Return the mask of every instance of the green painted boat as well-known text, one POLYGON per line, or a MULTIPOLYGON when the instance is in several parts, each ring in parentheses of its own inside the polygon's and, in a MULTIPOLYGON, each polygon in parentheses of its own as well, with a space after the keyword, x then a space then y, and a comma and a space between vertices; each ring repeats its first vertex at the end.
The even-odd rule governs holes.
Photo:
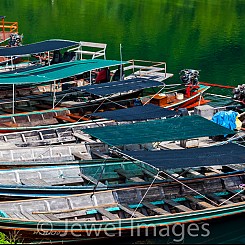
POLYGON ((233 176, 227 176, 220 178, 216 176, 208 179, 191 180, 184 182, 179 181, 170 183, 152 183, 146 186, 137 186, 97 192, 92 192, 62 197, 34 199, 13 201, 8 201, 0 203, 0 230, 6 233, 17 233, 18 237, 21 241, 41 244, 60 241, 59 243, 73 240, 79 242, 96 239, 96 240, 105 239, 116 237, 129 237, 140 233, 140 237, 149 237, 149 235, 159 235, 167 229, 171 229, 177 225, 182 225, 189 229, 194 225, 207 234, 208 230, 208 223, 218 219, 222 219, 228 216, 235 216, 245 213, 244 189, 245 177, 244 173, 233 176))

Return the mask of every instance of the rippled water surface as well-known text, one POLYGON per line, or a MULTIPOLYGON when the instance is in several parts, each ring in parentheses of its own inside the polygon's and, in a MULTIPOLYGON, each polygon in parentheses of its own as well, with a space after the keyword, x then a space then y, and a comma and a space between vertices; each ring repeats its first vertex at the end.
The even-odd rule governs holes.
MULTIPOLYGON (((30 0, 0 0, 0 15, 6 15, 6 21, 19 21, 19 32, 24 34, 24 44, 32 43, 49 39, 61 39, 107 43, 107 59, 120 59, 120 43, 122 47, 122 55, 124 60, 133 59, 138 59, 158 61, 167 61, 167 71, 175 74, 169 82, 179 82, 179 73, 181 69, 191 68, 200 70, 200 81, 236 86, 245 82, 245 0, 239 0, 133 0, 30 0)), ((204 243, 245 243, 244 228, 244 216, 211 226, 214 234, 207 239, 184 239, 183 243, 187 242, 204 243)), ((131 243, 174 243, 173 238, 165 239, 139 239, 131 243)), ((214 88, 210 91, 230 96, 231 90, 214 88)))

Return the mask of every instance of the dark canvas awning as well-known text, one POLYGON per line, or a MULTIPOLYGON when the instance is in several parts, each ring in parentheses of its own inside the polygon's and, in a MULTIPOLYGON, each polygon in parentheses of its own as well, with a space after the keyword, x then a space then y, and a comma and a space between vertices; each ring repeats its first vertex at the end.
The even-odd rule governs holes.
POLYGON ((165 141, 187 139, 199 137, 214 136, 218 135, 235 134, 235 131, 228 129, 209 120, 197 115, 187 116, 172 118, 161 120, 154 120, 143 122, 138 122, 131 124, 127 124, 111 126, 107 126, 95 128, 85 129, 83 131, 100 140, 110 145, 140 144, 165 141))
POLYGON ((170 150, 148 151, 121 151, 126 155, 138 160, 143 161, 147 163, 152 165, 161 170, 173 168, 181 168, 202 166, 221 165, 234 164, 238 164, 245 163, 245 147, 236 144, 230 143, 225 145, 206 147, 175 150, 170 150))
POLYGON ((102 96, 104 96, 119 93, 127 92, 131 90, 134 91, 140 90, 145 88, 156 87, 163 85, 165 84, 151 79, 137 78, 133 78, 135 79, 130 79, 119 81, 114 81, 114 82, 98 84, 83 86, 79 88, 81 91, 85 91, 95 95, 102 96))
POLYGON ((0 56, 4 56, 7 57, 12 56, 25 55, 41 53, 51 51, 63 49, 74 46, 78 46, 79 44, 79 42, 74 41, 54 39, 55 40, 48 40, 31 44, 23 45, 24 46, 10 47, 6 47, 0 48, 0 56))
POLYGON ((140 120, 155 119, 173 117, 180 114, 175 111, 168 109, 159 107, 159 106, 151 104, 147 104, 143 106, 137 106, 130 108, 123 109, 119 109, 114 111, 109 111, 94 113, 91 115, 113 120, 120 121, 133 121, 140 120))

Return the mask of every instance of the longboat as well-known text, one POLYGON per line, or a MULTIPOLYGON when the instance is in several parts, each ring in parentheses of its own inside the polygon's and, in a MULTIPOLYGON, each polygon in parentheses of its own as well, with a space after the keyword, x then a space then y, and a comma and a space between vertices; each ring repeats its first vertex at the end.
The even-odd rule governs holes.
POLYGON ((188 166, 186 162, 184 166, 173 165, 172 167, 164 166, 160 170, 153 165, 139 161, 128 160, 124 158, 108 158, 106 159, 101 159, 54 162, 38 162, 31 166, 32 162, 26 165, 22 164, 21 168, 16 167, 10 169, 0 170, 0 201, 20 199, 40 198, 47 197, 63 196, 92 191, 99 191, 134 186, 139 186, 148 185, 152 183, 173 182, 177 180, 184 182, 191 179, 207 179, 213 177, 230 176, 234 176, 245 172, 245 165, 238 160, 234 163, 225 162, 218 165, 208 165, 208 161, 202 166, 196 161, 197 166, 188 166))
POLYGON ((108 154, 108 149, 107 145, 102 142, 90 141, 91 142, 86 141, 86 134, 84 140, 79 143, 74 143, 62 145, 63 144, 49 146, 29 147, 12 147, 12 145, 6 145, 6 148, 0 150, 0 159, 1 167, 12 165, 21 165, 21 162, 29 162, 29 164, 34 164, 37 162, 54 162, 73 161, 78 159, 83 160, 93 159, 95 154, 103 156, 103 155, 108 154))
MULTIPOLYGON (((35 131, 11 134, 3 134, 1 138, 0 163, 10 166, 20 164, 24 161, 28 162, 32 162, 52 160, 61 162, 67 160, 71 161, 79 159, 116 157, 121 154, 137 156, 137 158, 139 153, 140 160, 148 159, 149 156, 162 154, 166 156, 168 147, 172 141, 177 147, 177 142, 180 142, 179 150, 183 154, 182 158, 186 160, 185 154, 189 154, 188 148, 205 148, 210 152, 211 146, 222 145, 226 145, 228 141, 218 142, 214 138, 218 135, 230 135, 228 142, 236 142, 241 144, 245 136, 238 131, 231 130, 198 115, 186 116, 179 116, 178 113, 164 108, 160 108, 154 105, 138 106, 132 108, 123 110, 118 110, 110 120, 94 122, 75 129, 67 128, 52 130, 35 131), (155 119, 155 113, 160 117, 166 117, 159 119, 155 119), (145 134, 145 132, 151 132, 151 134, 145 134)), ((204 157, 206 152, 198 153, 204 157)), ((241 146, 241 151, 245 148, 241 146)), ((227 151, 231 150, 236 151, 233 149, 228 149, 227 151)), ((167 163, 170 160, 166 159, 167 163)))
MULTIPOLYGON (((81 120, 89 120, 83 117, 85 114, 96 110, 115 109, 115 105, 119 107, 131 106, 134 98, 137 98, 144 88, 152 88, 166 85, 162 82, 174 74, 166 73, 166 62, 163 68, 158 68, 157 73, 154 69, 154 80, 147 77, 143 76, 132 78, 125 77, 125 80, 119 81, 113 81, 108 84, 83 85, 78 87, 71 87, 67 90, 61 91, 54 91, 51 93, 21 97, 11 100, 2 100, 2 115, 0 115, 1 124, 0 132, 6 132, 30 130, 55 127, 61 123, 70 123, 71 127, 81 120), (121 106, 118 100, 123 101, 121 106), (105 95, 102 90, 107 91, 105 95)), ((15 75, 9 74, 0 76, 0 83, 9 84, 28 84, 32 83, 34 78, 36 83, 55 81, 68 76, 87 73, 99 68, 121 65, 128 62, 94 59, 88 60, 79 60, 38 68, 34 70, 19 73, 15 75)), ((126 67, 131 69, 136 69, 134 64, 126 67)), ((137 66, 138 69, 146 66, 137 66)))
MULTIPOLYGON (((0 134, 0 139, 1 147, 5 149, 8 145, 12 145, 12 147, 30 147, 50 145, 54 145, 70 143, 77 143, 86 140, 90 141, 93 139, 88 139, 82 131, 84 128, 102 127, 110 125, 116 125, 126 123, 133 123, 134 121, 155 119, 158 118, 166 119, 167 118, 180 116, 180 114, 174 111, 167 109, 152 104, 148 104, 144 106, 134 106, 126 108, 115 110, 108 110, 105 116, 106 111, 101 114, 97 112, 95 113, 89 114, 89 117, 84 117, 76 123, 69 123, 57 124, 56 127, 52 127, 47 126, 47 128, 43 129, 19 132, 5 133, 0 134), (120 115, 124 115, 123 118, 109 118, 108 112, 113 112, 120 115)), ((122 105, 125 101, 121 101, 122 105)))
MULTIPOLYGON (((136 101, 140 101, 141 105, 154 104, 163 108, 167 108, 172 109, 173 105, 169 108, 168 106, 162 106, 159 104, 155 104, 151 97, 149 95, 140 97, 142 90, 142 86, 150 87, 159 86, 158 82, 146 80, 141 78, 136 78, 122 81, 112 82, 110 84, 113 88, 113 92, 106 92, 111 94, 107 96, 103 95, 106 84, 100 85, 93 85, 83 86, 82 89, 95 92, 96 89, 99 89, 96 92, 99 98, 95 99, 84 99, 86 96, 82 97, 83 102, 76 102, 68 100, 62 102, 60 106, 53 109, 50 104, 45 110, 26 112, 21 112, 14 114, 0 115, 1 124, 0 133, 32 130, 48 129, 65 126, 73 127, 83 121, 88 121, 89 119, 93 119, 90 114, 98 112, 128 108, 132 107, 136 105, 136 101), (123 91, 131 91, 123 95, 120 90, 123 84, 123 91), (129 83, 132 85, 127 87, 125 83, 129 83), (135 85, 140 82, 140 88, 135 85), (135 93, 131 93, 133 89, 135 93)), ((181 108, 180 104, 185 103, 185 100, 175 102, 177 108, 181 108)), ((209 88, 201 85, 199 89, 203 91, 199 95, 209 88)), ((45 103, 41 106, 41 107, 45 107, 45 103)), ((192 96, 196 96, 196 94, 192 96)))
POLYGON ((118 236, 129 237, 140 232, 141 237, 157 234, 167 227, 172 227, 177 223, 186 225, 194 223, 198 225, 201 222, 211 222, 218 219, 222 220, 225 217, 243 214, 245 210, 244 193, 244 174, 239 174, 235 176, 213 177, 208 179, 190 180, 186 182, 162 183, 157 183, 146 186, 137 186, 104 191, 58 197, 0 202, 0 209, 1 210, 0 225, 1 231, 6 233, 17 232, 19 239, 25 242, 45 243, 54 241, 65 242, 73 241, 100 240, 110 237, 118 236))

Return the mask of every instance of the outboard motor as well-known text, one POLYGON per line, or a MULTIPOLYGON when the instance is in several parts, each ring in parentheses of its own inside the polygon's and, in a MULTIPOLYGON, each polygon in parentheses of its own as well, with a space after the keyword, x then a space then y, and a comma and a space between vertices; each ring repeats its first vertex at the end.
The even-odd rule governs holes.
POLYGON ((237 100, 243 104, 245 105, 245 84, 241 84, 243 85, 238 85, 237 87, 233 89, 233 99, 237 100))
POLYGON ((190 69, 185 69, 180 71, 180 79, 185 86, 186 86, 186 90, 185 94, 187 98, 191 97, 191 96, 199 87, 199 72, 198 70, 190 69))
POLYGON ((17 46, 21 46, 22 44, 22 35, 20 35, 17 33, 12 33, 10 36, 8 44, 9 47, 17 46))
POLYGON ((199 72, 198 70, 190 69, 185 69, 180 71, 180 80, 184 83, 182 84, 189 85, 198 85, 199 81, 199 72))

